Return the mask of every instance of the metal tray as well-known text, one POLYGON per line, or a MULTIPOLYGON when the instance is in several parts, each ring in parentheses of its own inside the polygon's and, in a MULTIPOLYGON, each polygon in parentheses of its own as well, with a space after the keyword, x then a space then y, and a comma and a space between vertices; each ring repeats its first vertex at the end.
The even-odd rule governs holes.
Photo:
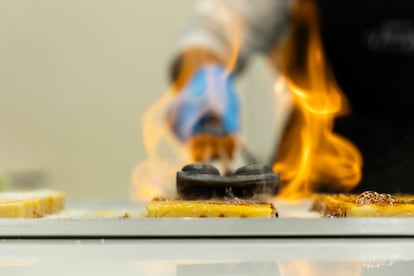
POLYGON ((46 238, 69 237, 92 237, 100 238, 111 237, 128 238, 132 237, 141 238, 192 238, 196 237, 205 238, 217 238, 222 237, 233 238, 266 237, 272 238, 327 237, 414 237, 414 218, 321 218, 315 213, 309 212, 309 202, 304 202, 294 205, 275 202, 281 217, 272 219, 228 218, 171 218, 153 219, 143 217, 144 204, 121 202, 100 202, 88 201, 72 203, 67 206, 67 211, 61 214, 41 219, 0 219, 0 237, 39 237, 46 238))
POLYGON ((284 218, 272 220, 268 219, 187 219, 68 219, 52 220, 32 219, 0 220, 0 237, 94 237, 98 238, 111 237, 138 237, 146 238, 169 237, 190 238, 199 237, 203 238, 214 237, 232 237, 236 238, 245 237, 270 237, 274 238, 281 237, 405 237, 414 237, 414 219, 404 219, 400 218, 392 219, 377 219, 373 218, 365 219, 358 218, 346 219, 312 219, 284 218))

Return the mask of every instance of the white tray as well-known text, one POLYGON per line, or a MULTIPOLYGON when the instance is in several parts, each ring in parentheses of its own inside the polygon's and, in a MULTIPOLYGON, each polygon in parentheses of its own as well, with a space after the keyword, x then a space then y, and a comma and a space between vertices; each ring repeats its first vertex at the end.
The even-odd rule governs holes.
POLYGON ((309 212, 309 202, 292 205, 279 202, 275 203, 279 211, 280 217, 271 219, 229 218, 172 218, 152 219, 143 217, 145 204, 138 204, 122 202, 98 202, 89 201, 72 203, 67 206, 67 211, 61 214, 41 219, 0 219, 0 237, 126 237, 150 238, 165 237, 189 238, 196 237, 230 237, 234 238, 245 237, 267 237, 271 238, 286 237, 414 237, 414 218, 322 218, 316 213, 309 212), (129 214, 129 218, 124 218, 125 213, 129 214))
POLYGON ((245 237, 365 237, 414 237, 414 219, 392 218, 374 218, 364 219, 360 218, 316 219, 305 218, 257 219, 192 219, 188 218, 172 219, 134 219, 58 219, 54 220, 48 219, 4 219, 0 220, 0 237, 111 237, 141 237, 145 238, 168 237, 201 237, 205 238, 212 237, 232 237, 236 238, 245 237))

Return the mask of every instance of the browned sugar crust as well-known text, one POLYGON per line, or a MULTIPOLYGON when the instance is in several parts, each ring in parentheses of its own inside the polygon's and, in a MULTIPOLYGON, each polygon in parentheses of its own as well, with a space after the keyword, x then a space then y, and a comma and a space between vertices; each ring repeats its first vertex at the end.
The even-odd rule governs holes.
POLYGON ((372 191, 367 191, 358 195, 354 194, 321 194, 313 196, 313 203, 311 207, 311 211, 316 211, 327 217, 346 217, 349 206, 361 207, 367 205, 371 206, 377 210, 382 210, 386 208, 393 208, 390 206, 401 206, 410 204, 414 204, 414 195, 392 195, 384 193, 382 194, 372 191))

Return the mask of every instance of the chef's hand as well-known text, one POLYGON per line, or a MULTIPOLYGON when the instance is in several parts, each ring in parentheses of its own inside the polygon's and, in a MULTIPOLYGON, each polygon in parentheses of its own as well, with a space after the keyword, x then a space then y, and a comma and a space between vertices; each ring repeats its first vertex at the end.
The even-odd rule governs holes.
POLYGON ((182 141, 190 144, 193 160, 199 162, 213 159, 222 158, 232 159, 236 145, 235 136, 240 129, 239 107, 237 94, 234 87, 234 80, 232 75, 227 73, 222 65, 209 64, 202 67, 194 73, 187 83, 177 95, 175 100, 170 107, 168 111, 167 120, 169 126, 176 136, 182 141))

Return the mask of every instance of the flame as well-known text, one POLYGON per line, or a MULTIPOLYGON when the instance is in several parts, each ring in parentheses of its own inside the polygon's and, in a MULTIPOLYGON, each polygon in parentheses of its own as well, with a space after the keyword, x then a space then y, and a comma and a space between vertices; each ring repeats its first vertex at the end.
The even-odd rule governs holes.
POLYGON ((204 2, 203 5, 210 5, 205 9, 209 10, 213 10, 221 16, 217 17, 221 20, 219 23, 224 38, 225 36, 228 51, 225 55, 221 55, 210 49, 199 45, 194 45, 184 50, 173 69, 173 76, 175 81, 172 85, 172 90, 178 92, 183 88, 189 79, 200 66, 208 64, 221 64, 225 65, 227 74, 231 74, 237 66, 238 59, 245 32, 245 26, 243 18, 239 12, 235 12, 235 7, 233 7, 231 2, 224 0, 219 1, 204 2))
POLYGON ((288 126, 279 150, 278 159, 273 168, 277 172, 281 174, 283 184, 279 197, 292 200, 310 196, 315 189, 322 187, 332 190, 348 191, 357 185, 361 178, 362 156, 356 147, 349 141, 333 132, 334 119, 339 116, 344 115, 349 111, 346 98, 338 86, 324 54, 319 25, 317 9, 314 1, 303 0, 298 2, 293 15, 293 29, 290 36, 280 51, 280 67, 283 77, 279 82, 285 82, 291 92, 294 104, 291 120, 288 126))
POLYGON ((158 196, 173 196, 175 193, 175 176, 176 172, 189 162, 187 149, 177 141, 165 124, 165 111, 172 101, 174 92, 169 91, 149 108, 144 114, 141 120, 144 145, 146 151, 147 159, 138 163, 134 169, 132 175, 132 183, 130 189, 130 195, 132 199, 146 201, 158 196))
POLYGON ((280 275, 285 276, 307 276, 326 275, 349 276, 357 276, 362 275, 362 265, 360 261, 307 261, 283 261, 278 263, 280 275))
POLYGON ((244 38, 245 28, 241 14, 233 12, 234 10, 228 1, 222 0, 218 2, 219 8, 218 10, 223 20, 224 33, 229 46, 230 55, 226 63, 227 71, 228 75, 229 74, 234 71, 235 67, 236 67, 242 43, 244 38))
MULTIPOLYGON (((202 160, 208 160, 213 156, 218 156, 222 161, 223 171, 227 171, 232 153, 236 146, 235 137, 231 136, 218 139, 198 137, 186 143, 180 142, 172 133, 168 126, 170 122, 166 122, 166 112, 177 97, 177 93, 181 91, 192 76, 201 66, 211 64, 222 64, 227 68, 223 78, 231 74, 236 66, 243 38, 244 28, 241 14, 234 12, 234 8, 229 1, 222 0, 215 2, 203 2, 209 5, 218 5, 211 8, 220 14, 222 30, 229 47, 229 51, 225 57, 221 56, 209 49, 197 46, 186 49, 174 63, 172 73, 174 81, 169 90, 155 103, 147 109, 142 118, 142 124, 143 140, 146 151, 147 159, 137 164, 132 173, 132 183, 130 189, 130 195, 132 199, 141 200, 150 200, 157 196, 173 197, 175 193, 175 175, 185 164, 202 160)), ((219 98, 222 106, 223 98, 219 98)))

